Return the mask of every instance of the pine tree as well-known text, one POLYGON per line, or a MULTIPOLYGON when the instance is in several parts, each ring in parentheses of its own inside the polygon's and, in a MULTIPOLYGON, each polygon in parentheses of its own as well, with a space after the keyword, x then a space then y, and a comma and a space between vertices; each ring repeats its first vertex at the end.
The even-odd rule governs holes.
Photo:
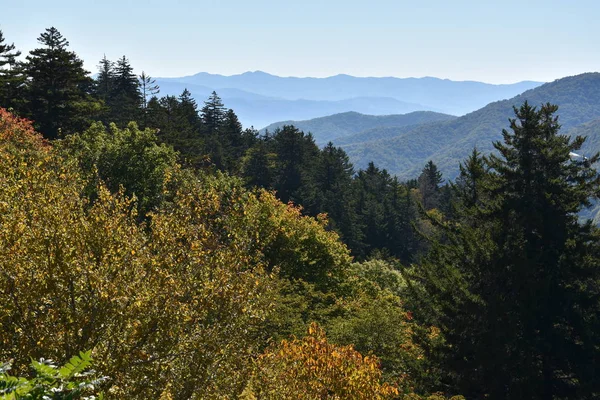
POLYGON ((317 170, 316 179, 318 191, 317 206, 319 212, 326 212, 329 217, 330 225, 340 233, 344 242, 357 253, 364 245, 362 241, 363 237, 356 209, 356 198, 353 191, 352 181, 354 173, 354 169, 345 151, 341 148, 336 148, 330 141, 321 152, 320 163, 317 170))
POLYGON ((426 165, 418 179, 419 188, 425 210, 429 210, 440 206, 440 186, 443 181, 442 175, 437 168, 437 166, 430 160, 426 165))
POLYGON ((292 201, 297 204, 301 204, 307 213, 313 215, 317 213, 316 204, 317 190, 315 177, 316 168, 319 164, 320 152, 311 134, 306 135, 293 126, 286 126, 275 132, 272 143, 274 150, 277 155, 277 173, 275 180, 274 187, 279 198, 284 202, 292 201))
POLYGON ((25 80, 16 58, 21 55, 21 51, 16 51, 14 43, 10 44, 4 43, 5 39, 0 29, 0 107, 8 108, 13 107, 18 109, 22 102, 20 99, 22 96, 21 90, 25 80))
POLYGON ((484 188, 482 186, 487 173, 484 158, 478 150, 474 148, 471 154, 464 163, 459 164, 460 172, 453 187, 457 195, 461 202, 460 207, 468 210, 481 205, 483 201, 481 198, 484 188))
POLYGON ((270 145, 266 142, 270 139, 267 137, 258 141, 254 146, 247 150, 242 168, 242 173, 245 179, 247 186, 264 188, 272 190, 273 188, 276 172, 277 157, 276 153, 270 151, 270 145))
POLYGON ((392 179, 387 170, 376 167, 374 163, 369 162, 367 169, 359 171, 355 179, 357 202, 357 212, 360 218, 360 223, 364 226, 363 230, 365 246, 360 256, 365 257, 370 254, 374 249, 385 249, 388 243, 387 233, 388 217, 386 213, 385 201, 390 191, 392 179))
POLYGON ((129 121, 138 121, 143 101, 137 76, 133 73, 133 68, 126 56, 122 56, 116 63, 114 69, 114 78, 112 91, 109 102, 111 122, 115 122, 118 126, 125 127, 129 121))
POLYGON ((225 164, 226 168, 230 173, 239 170, 241 158, 245 151, 247 150, 243 136, 243 127, 237 116, 233 110, 229 109, 225 114, 221 128, 220 136, 223 144, 225 156, 225 164))
MULTIPOLYGON (((600 393, 599 343, 600 253, 598 229, 589 223, 579 223, 578 213, 600 194, 600 178, 592 165, 599 157, 576 161, 570 159, 569 153, 580 148, 585 139, 560 135, 556 106, 545 104, 539 110, 526 103, 516 110, 516 118, 511 121, 511 131, 503 130, 504 143, 494 143, 498 155, 491 155, 485 164, 490 170, 477 186, 481 191, 474 203, 473 190, 465 191, 464 203, 474 204, 476 219, 449 226, 446 243, 437 243, 420 268, 420 284, 425 290, 420 309, 426 315, 435 316, 430 321, 441 327, 448 345, 445 362, 466 398, 515 399, 596 398, 600 393)), ((466 165, 474 164, 471 173, 464 167, 465 177, 481 172, 478 157, 472 157, 466 165)))
POLYGON ((192 96, 190 91, 186 88, 181 94, 178 99, 179 101, 179 113, 195 131, 200 131, 202 127, 202 122, 198 110, 198 106, 196 100, 192 96))
POLYGON ((113 91, 114 81, 115 80, 114 63, 106 58, 105 54, 103 58, 98 65, 98 74, 96 80, 96 93, 98 97, 106 103, 110 101, 113 91))
POLYGON ((89 77, 89 73, 83 69, 83 63, 75 53, 67 50, 69 43, 56 28, 50 27, 37 40, 43 47, 31 51, 24 66, 28 78, 26 89, 28 114, 34 121, 37 128, 48 138, 55 138, 62 134, 70 133, 81 130, 88 126, 94 118, 100 111, 100 104, 92 98, 93 86, 93 80, 89 77))
POLYGON ((142 102, 142 109, 145 110, 147 109, 147 103, 149 99, 156 95, 160 92, 160 88, 156 83, 155 79, 147 75, 142 71, 141 75, 138 76, 139 82, 139 86, 141 94, 142 102))
POLYGON ((223 121, 225 117, 225 108, 221 99, 214 90, 211 95, 207 101, 205 101, 204 105, 201 111, 201 117, 206 131, 206 135, 210 136, 216 134, 223 121))

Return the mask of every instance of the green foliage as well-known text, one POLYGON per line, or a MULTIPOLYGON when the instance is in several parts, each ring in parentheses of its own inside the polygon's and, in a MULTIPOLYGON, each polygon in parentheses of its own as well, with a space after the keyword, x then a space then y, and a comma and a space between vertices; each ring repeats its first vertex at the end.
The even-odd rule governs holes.
POLYGON ((93 123, 91 127, 80 134, 71 135, 59 144, 60 149, 66 157, 74 159, 78 164, 87 182, 86 193, 93 199, 98 197, 98 186, 101 182, 114 193, 120 192, 121 187, 125 188, 125 194, 129 196, 136 196, 138 208, 141 216, 158 207, 163 200, 166 179, 169 172, 175 169, 176 154, 172 148, 159 144, 156 136, 151 129, 140 130, 135 123, 130 123, 125 129, 120 129, 112 123, 108 129, 102 123, 93 123))
POLYGON ((355 112, 348 112, 302 121, 284 121, 275 123, 268 126, 262 131, 274 131, 286 125, 293 125, 303 131, 313 133, 316 143, 323 145, 330 141, 340 144, 358 143, 379 138, 379 131, 388 129, 396 130, 430 122, 448 120, 456 118, 450 115, 426 111, 418 111, 405 114, 395 115, 366 115, 355 112))
POLYGON ((69 43, 53 26, 40 35, 38 41, 43 47, 31 51, 24 66, 24 71, 27 77, 25 89, 27 103, 25 108, 27 116, 33 119, 36 127, 48 138, 54 138, 80 130, 88 125, 101 112, 101 103, 92 97, 93 82, 83 67, 83 61, 79 59, 75 53, 67 50, 69 43))
POLYGON ((570 155, 582 146, 584 138, 560 135, 556 106, 546 104, 538 110, 525 102, 516 112, 509 131, 503 130, 504 142, 493 144, 499 153, 486 159, 483 165, 475 152, 464 166, 459 188, 461 210, 457 221, 446 222, 434 220, 445 232, 444 240, 436 243, 418 268, 420 278, 411 285, 420 302, 419 317, 440 327, 447 343, 443 360, 452 380, 457 381, 459 390, 469 397, 510 398, 595 398, 598 394, 597 360, 598 304, 598 245, 599 231, 590 224, 579 224, 578 214, 600 191, 600 177, 592 166, 598 159, 597 155, 585 160, 573 160, 570 155))
POLYGON ((5 43, 5 39, 2 31, 0 29, 0 107, 10 108, 19 106, 23 100, 18 98, 22 96, 22 86, 25 80, 17 59, 22 53, 15 49, 14 43, 11 44, 5 43))
MULTIPOLYGON (((407 131, 399 129, 395 137, 382 139, 375 137, 371 141, 345 145, 341 142, 336 144, 341 145, 348 154, 350 159, 357 168, 366 168, 371 161, 376 161, 378 166, 403 179, 418 177, 424 160, 432 159, 447 178, 454 179, 457 175, 459 162, 467 158, 470 150, 476 147, 485 155, 494 151, 493 142, 502 138, 500 132, 512 114, 512 107, 520 105, 526 100, 531 104, 540 105, 548 101, 561 107, 561 123, 566 131, 574 127, 600 118, 600 73, 588 73, 557 80, 527 91, 510 99, 491 103, 480 109, 453 120, 436 122, 417 126, 407 131)), ((590 153, 600 150, 596 146, 590 153)))
POLYGON ((78 356, 73 356, 63 367, 58 367, 52 360, 40 359, 40 361, 31 361, 31 367, 34 374, 34 378, 19 378, 8 375, 11 365, 7 363, 0 365, 0 399, 4 400, 21 399, 41 400, 46 399, 63 400, 86 399, 90 400, 103 399, 103 394, 98 392, 99 388, 107 381, 108 377, 99 377, 94 370, 89 370, 92 364, 91 351, 80 352, 78 356))

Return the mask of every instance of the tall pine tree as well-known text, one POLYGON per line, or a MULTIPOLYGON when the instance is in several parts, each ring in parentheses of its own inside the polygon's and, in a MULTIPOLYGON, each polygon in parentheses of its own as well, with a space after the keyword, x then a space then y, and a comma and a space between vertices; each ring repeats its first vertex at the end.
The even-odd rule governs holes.
POLYGON ((101 110, 100 104, 91 96, 93 91, 93 81, 90 77, 88 72, 83 69, 83 63, 75 53, 67 50, 69 43, 56 28, 50 27, 37 40, 43 47, 32 50, 28 56, 24 68, 28 77, 26 89, 28 115, 33 119, 39 131, 49 138, 55 138, 60 135, 82 130, 98 115, 101 110))
MULTIPOLYGON (((476 198, 472 189, 464 191, 463 203, 471 205, 478 218, 449 226, 445 243, 437 243, 419 268, 421 279, 415 289, 425 288, 421 296, 421 315, 441 327, 447 343, 445 365, 458 385, 458 390, 469 398, 512 399, 540 399, 597 398, 600 394, 600 351, 597 345, 600 341, 600 246, 598 229, 589 223, 579 223, 578 213, 600 194, 600 178, 592 165, 599 159, 597 155, 588 160, 572 160, 569 153, 580 148, 585 139, 560 135, 556 106, 545 104, 539 110, 526 103, 515 112, 510 131, 503 131, 504 141, 494 144, 498 153, 485 162, 491 171, 486 172, 476 198)), ((481 166, 475 154, 463 172, 465 178, 481 173, 481 166)))
POLYGON ((17 61, 17 57, 21 56, 21 52, 15 49, 14 43, 10 44, 6 43, 2 32, 0 29, 0 107, 8 108, 12 107, 17 109, 22 103, 22 86, 25 80, 21 70, 17 61))

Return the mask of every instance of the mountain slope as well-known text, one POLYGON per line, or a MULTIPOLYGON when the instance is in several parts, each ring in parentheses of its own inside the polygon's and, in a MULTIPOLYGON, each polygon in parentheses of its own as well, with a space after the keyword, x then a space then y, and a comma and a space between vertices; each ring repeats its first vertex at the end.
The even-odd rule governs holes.
POLYGON ((525 92, 508 100, 494 102, 479 110, 453 120, 420 126, 408 132, 398 131, 398 136, 393 138, 343 146, 357 168, 364 168, 369 161, 375 161, 377 165, 402 178, 416 177, 427 160, 432 159, 444 173, 447 178, 454 178, 458 170, 458 163, 466 158, 475 145, 483 152, 488 153, 493 150, 492 141, 501 140, 502 129, 509 127, 508 119, 514 116, 512 106, 519 106, 526 100, 535 106, 547 102, 559 104, 559 114, 564 133, 574 127, 600 118, 600 73, 589 73, 560 79, 525 92))
POLYGON ((427 111, 417 111, 411 113, 396 115, 367 115, 356 112, 348 112, 302 121, 283 121, 272 124, 263 129, 262 132, 267 130, 272 131, 285 125, 293 125, 303 131, 312 133, 315 139, 318 144, 325 144, 329 141, 336 140, 336 141, 356 135, 360 135, 365 131, 369 131, 375 129, 395 127, 413 127, 420 124, 438 121, 450 120, 456 118, 450 115, 427 111))

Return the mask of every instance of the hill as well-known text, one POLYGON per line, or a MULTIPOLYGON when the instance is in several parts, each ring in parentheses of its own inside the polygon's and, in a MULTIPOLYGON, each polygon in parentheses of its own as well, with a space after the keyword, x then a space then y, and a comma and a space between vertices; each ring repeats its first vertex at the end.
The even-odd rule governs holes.
MULTIPOLYGON (((559 116, 564 132, 582 132, 593 133, 599 122, 593 122, 600 118, 600 73, 589 73, 557 80, 527 91, 508 100, 494 102, 479 110, 453 120, 421 125, 409 131, 398 129, 395 137, 381 140, 343 145, 357 168, 363 168, 371 161, 375 161, 377 165, 402 178, 412 178, 418 175, 427 160, 433 160, 448 178, 454 178, 458 170, 458 163, 465 159, 475 145, 485 154, 493 150, 492 142, 501 139, 502 129, 508 127, 508 119, 513 117, 513 106, 519 106, 526 100, 535 105, 547 102, 559 105, 559 116)), ((598 139, 592 138, 586 151, 599 150, 598 139)))
POLYGON ((405 114, 395 115, 367 115, 356 112, 348 112, 302 121, 283 121, 272 124, 262 130, 263 134, 266 130, 272 131, 285 125, 293 125, 303 131, 312 133, 317 144, 324 144, 335 139, 336 143, 355 137, 360 138, 361 135, 366 135, 366 137, 373 138, 373 130, 392 128, 406 128, 425 123, 450 120, 456 118, 450 115, 428 111, 418 111, 405 114), (370 136, 368 132, 372 132, 370 136))

